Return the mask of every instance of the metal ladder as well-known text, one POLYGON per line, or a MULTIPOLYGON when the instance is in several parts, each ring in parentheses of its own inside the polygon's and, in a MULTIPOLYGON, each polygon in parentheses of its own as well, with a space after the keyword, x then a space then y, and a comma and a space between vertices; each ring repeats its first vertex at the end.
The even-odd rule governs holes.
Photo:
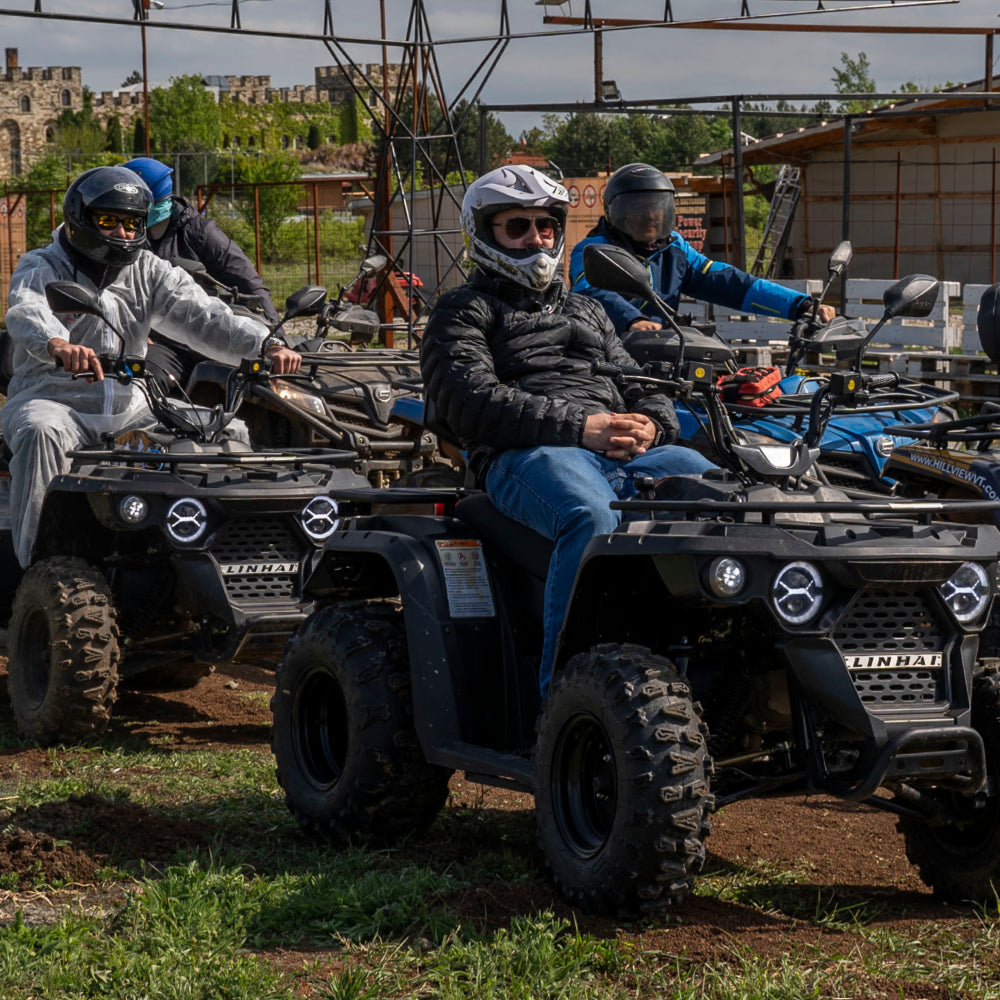
POLYGON ((785 164, 781 166, 770 206, 761 243, 750 271, 758 277, 773 278, 777 267, 781 260, 787 244, 792 217, 801 195, 801 180, 799 167, 785 164))

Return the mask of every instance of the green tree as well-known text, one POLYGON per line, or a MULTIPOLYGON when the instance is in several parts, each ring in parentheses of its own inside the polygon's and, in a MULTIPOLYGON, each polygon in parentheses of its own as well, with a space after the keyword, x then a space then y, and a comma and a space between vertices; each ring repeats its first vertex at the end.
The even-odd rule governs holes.
POLYGON ((158 149, 172 153, 214 150, 220 148, 222 136, 221 118, 218 106, 212 94, 205 88, 198 74, 172 78, 167 88, 156 88, 150 92, 150 130, 158 149))
POLYGON ((673 109, 651 124, 637 152, 637 160, 648 162, 667 172, 675 172, 691 170, 696 157, 700 154, 729 144, 731 133, 727 121, 723 120, 721 130, 717 127, 713 116, 675 113, 681 109, 673 109))
POLYGON ((106 146, 106 138, 105 131, 100 121, 94 117, 92 107, 93 93, 85 89, 83 97, 83 105, 80 111, 69 109, 64 110, 57 120, 53 144, 56 150, 82 161, 104 151, 106 146))
POLYGON ((746 104, 742 110, 743 131, 758 138, 768 136, 802 127, 816 121, 815 115, 809 113, 806 107, 795 108, 782 98, 770 109, 763 105, 746 104), (802 116, 788 117, 788 113, 794 114, 800 112, 802 116), (773 112, 783 112, 780 115, 773 112))
POLYGON ((311 150, 316 150, 322 145, 324 141, 322 132, 318 124, 314 122, 309 125, 306 145, 311 150))
MULTIPOLYGON (((457 129, 457 145, 463 168, 474 176, 479 172, 480 119, 481 111, 478 103, 472 107, 467 100, 461 99, 452 111, 452 127, 457 129)), ((486 121, 486 159, 487 169, 491 169, 512 152, 515 143, 498 116, 491 112, 487 112, 486 121)))
POLYGON ((106 140, 105 145, 105 149, 111 152, 120 154, 124 152, 124 142, 120 119, 116 113, 108 117, 105 129, 106 140))
POLYGON ((132 148, 133 155, 138 156, 145 155, 145 140, 146 134, 144 122, 142 118, 137 118, 134 126, 132 148))
MULTIPOLYGON (((841 68, 834 67, 832 80, 838 94, 863 93, 874 93, 877 89, 875 82, 871 75, 871 68, 866 53, 860 52, 854 60, 845 52, 841 52, 841 68)), ((851 114, 860 113, 876 105, 876 101, 855 99, 839 103, 837 110, 842 113, 851 114)))
POLYGON ((622 128, 621 118, 591 113, 577 113, 562 119, 558 116, 546 115, 543 119, 551 134, 544 144, 545 155, 561 169, 565 176, 589 176, 633 160, 634 148, 626 128, 622 128))
POLYGON ((258 188, 258 199, 260 218, 260 240, 262 257, 270 261, 275 255, 282 227, 288 217, 294 214, 305 196, 304 189, 291 183, 275 183, 280 182, 295 182, 301 178, 301 170, 298 160, 292 155, 283 153, 263 156, 240 156, 234 162, 234 174, 236 182, 247 186, 246 196, 237 207, 240 214, 252 232, 254 221, 254 203, 252 185, 257 184, 265 185, 258 188))
POLYGON ((133 70, 123 82, 121 86, 124 87, 128 87, 142 82, 143 80, 142 73, 138 70, 133 70))
POLYGON ((546 138, 546 134, 542 128, 536 126, 527 130, 523 130, 518 138, 519 148, 521 152, 530 155, 544 155, 543 150, 544 142, 546 138))
POLYGON ((61 219, 62 193, 68 185, 70 179, 65 155, 55 152, 50 152, 34 163, 28 175, 18 179, 19 186, 39 193, 26 195, 26 249, 34 249, 48 244, 51 240, 53 221, 58 225, 61 219))

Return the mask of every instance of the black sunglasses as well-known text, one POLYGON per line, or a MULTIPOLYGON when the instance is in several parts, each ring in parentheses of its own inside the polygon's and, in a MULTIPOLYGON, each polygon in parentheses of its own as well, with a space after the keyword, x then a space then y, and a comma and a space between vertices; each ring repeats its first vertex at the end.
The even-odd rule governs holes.
POLYGON ((534 218, 517 216, 510 218, 503 222, 492 222, 493 227, 503 227, 507 237, 515 241, 525 236, 533 226, 542 238, 554 238, 561 227, 559 220, 551 216, 546 216, 534 218))

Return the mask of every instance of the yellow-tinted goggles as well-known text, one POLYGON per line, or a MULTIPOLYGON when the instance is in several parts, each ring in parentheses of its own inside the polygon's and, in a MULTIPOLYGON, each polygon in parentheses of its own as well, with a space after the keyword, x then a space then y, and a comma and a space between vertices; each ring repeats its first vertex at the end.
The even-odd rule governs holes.
POLYGON ((112 214, 100 213, 92 216, 95 225, 102 230, 111 231, 115 229, 120 225, 126 233, 134 233, 138 230, 141 223, 139 219, 132 217, 122 217, 112 214))

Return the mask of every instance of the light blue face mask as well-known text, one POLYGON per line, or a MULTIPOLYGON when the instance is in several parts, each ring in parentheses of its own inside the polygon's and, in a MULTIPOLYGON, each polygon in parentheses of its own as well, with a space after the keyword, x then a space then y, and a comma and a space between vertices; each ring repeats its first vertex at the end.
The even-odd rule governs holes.
POLYGON ((172 199, 168 197, 155 202, 148 211, 146 224, 148 228, 170 217, 172 210, 172 199))

